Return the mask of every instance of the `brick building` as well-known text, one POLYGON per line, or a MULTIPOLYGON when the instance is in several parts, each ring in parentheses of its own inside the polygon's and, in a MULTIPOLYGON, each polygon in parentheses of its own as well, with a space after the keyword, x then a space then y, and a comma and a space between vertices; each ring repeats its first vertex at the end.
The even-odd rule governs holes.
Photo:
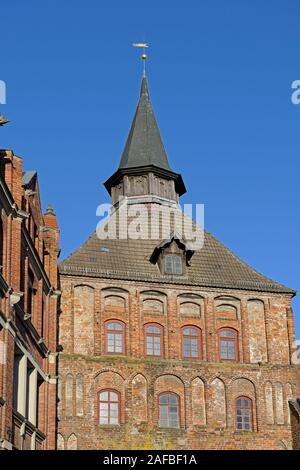
MULTIPOLYGON (((186 239, 178 234, 172 218, 170 237, 124 237, 124 224, 118 219, 125 206, 129 212, 126 228, 135 220, 137 206, 169 213, 178 210, 179 198, 186 190, 181 176, 170 168, 148 94, 147 78, 143 78, 139 102, 118 170, 104 183, 112 198, 113 210, 109 220, 116 217, 116 235, 103 239, 96 232, 60 265, 60 276, 62 293, 59 326, 59 341, 62 351, 59 355, 58 420, 57 445, 59 449, 275 449, 288 449, 292 447, 289 401, 300 394, 299 369, 291 360, 294 341, 294 327, 291 301, 295 291, 271 280, 251 268, 205 230, 203 248, 194 250, 186 239)), ((148 222, 142 217, 139 228, 141 232, 156 224, 162 230, 157 218, 148 222)))
POLYGON ((0 449, 55 449, 56 413, 56 366, 58 278, 57 259, 59 252, 59 233, 55 215, 50 205, 44 217, 41 211, 38 181, 36 171, 22 171, 22 159, 9 150, 0 150, 0 157, 0 347, 0 449))
POLYGON ((300 450, 300 400, 299 398, 297 399, 292 399, 289 401, 291 418, 292 438, 292 446, 293 450, 300 450))

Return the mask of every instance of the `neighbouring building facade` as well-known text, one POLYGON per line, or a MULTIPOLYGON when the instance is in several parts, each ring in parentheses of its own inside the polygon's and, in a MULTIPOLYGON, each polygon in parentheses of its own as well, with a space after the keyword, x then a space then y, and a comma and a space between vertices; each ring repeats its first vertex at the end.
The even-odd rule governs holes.
MULTIPOLYGON (((265 277, 246 264, 205 230, 203 249, 193 251, 186 240, 174 230, 168 238, 134 239, 119 235, 124 228, 119 222, 117 237, 99 238, 96 232, 60 265, 61 299, 59 323, 58 414, 57 448, 63 449, 292 449, 292 439, 289 401, 300 395, 299 366, 293 364, 294 324, 291 303, 295 291, 265 277)), ((105 183, 113 204, 113 216, 117 217, 124 205, 131 211, 130 222, 138 203, 148 209, 173 211, 185 189, 182 177, 170 168, 148 94, 147 78, 143 78, 139 102, 118 170, 105 183)), ((144 218, 140 230, 145 230, 148 222, 144 218)))
MULTIPOLYGON (((59 253, 59 231, 53 209, 49 206, 44 217, 41 211, 39 189, 36 171, 22 171, 22 159, 9 150, 0 150, 0 316, 0 449, 54 449, 56 440, 56 392, 57 330, 58 275, 57 260, 59 253)), ((3 119, 2 124, 8 121, 3 119)))
POLYGON ((300 400, 299 398, 297 399, 292 399, 289 401, 291 418, 292 438, 292 446, 293 450, 300 450, 300 400))

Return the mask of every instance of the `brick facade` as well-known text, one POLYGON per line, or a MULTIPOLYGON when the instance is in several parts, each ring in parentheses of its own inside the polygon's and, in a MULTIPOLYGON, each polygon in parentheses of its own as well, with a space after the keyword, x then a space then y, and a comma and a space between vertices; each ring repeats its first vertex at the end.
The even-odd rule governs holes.
POLYGON ((55 448, 56 414, 56 363, 58 277, 57 260, 59 250, 59 241, 58 228, 53 211, 49 207, 44 217, 41 212, 38 182, 36 172, 22 172, 22 158, 14 155, 12 151, 2 150, 0 154, 0 202, 1 236, 0 244, 1 254, 0 293, 0 448, 9 449, 51 449, 55 448))
POLYGON ((137 108, 118 169, 105 183, 114 207, 108 222, 116 221, 116 232, 97 231, 59 266, 62 292, 59 323, 59 342, 58 425, 57 448, 65 449, 292 449, 292 438, 288 400, 300 395, 299 368, 292 363, 294 343, 294 327, 291 303, 294 291, 263 276, 242 261, 207 232, 203 230, 203 246, 194 250, 186 238, 178 234, 174 221, 183 220, 177 201, 186 190, 181 175, 171 170, 163 145, 149 96, 147 80, 144 76, 137 108), (159 222, 161 209, 173 220, 159 222), (129 236, 129 226, 138 228, 134 236, 129 236), (161 234, 168 225, 173 232, 166 235, 161 234), (158 228, 157 238, 148 235, 158 228), (148 219, 148 209, 157 215, 148 219), (126 219, 122 218, 126 209, 126 219))
POLYGON ((62 295, 59 343, 64 347, 59 359, 60 389, 58 439, 59 448, 68 448, 75 445, 80 449, 146 448, 167 449, 291 449, 292 441, 288 400, 300 394, 299 369, 291 363, 291 350, 293 338, 290 296, 263 294, 257 292, 204 290, 179 286, 163 286, 153 283, 121 282, 101 279, 61 275, 62 295), (180 429, 161 429, 158 422, 158 395, 167 391, 176 392, 180 402, 180 429), (119 392, 121 405, 119 426, 99 425, 98 391, 109 388, 119 392), (126 349, 124 355, 108 356, 104 350, 104 324, 109 319, 118 319, 126 324, 126 349), (201 327, 203 343, 203 360, 182 360, 181 329, 182 325, 195 325, 201 327), (239 361, 219 361, 217 331, 224 326, 238 330, 239 361), (164 327, 164 357, 153 358, 145 357, 144 342, 144 326, 148 323, 157 323, 164 327), (253 432, 237 432, 235 421, 235 399, 240 396, 250 397, 253 405, 253 432), (181 308, 189 297, 199 308, 198 313, 181 308), (162 302, 163 308, 150 312, 148 299, 162 302), (253 319, 253 302, 262 313, 253 319), (79 395, 80 409, 77 408, 77 384, 81 382, 79 395), (221 309, 224 303, 233 309, 221 309))

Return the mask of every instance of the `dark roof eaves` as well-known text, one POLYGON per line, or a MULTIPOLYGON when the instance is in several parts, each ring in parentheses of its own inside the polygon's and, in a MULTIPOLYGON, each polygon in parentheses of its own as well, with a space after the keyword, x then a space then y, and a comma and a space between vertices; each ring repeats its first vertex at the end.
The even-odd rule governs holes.
POLYGON ((246 283, 221 283, 217 282, 215 283, 198 279, 194 279, 194 283, 191 279, 187 280, 182 278, 177 278, 167 279, 161 276, 160 277, 150 276, 140 276, 136 273, 128 271, 123 273, 119 272, 105 271, 98 270, 94 268, 90 268, 79 266, 63 265, 63 262, 59 267, 60 275, 73 276, 77 276, 82 277, 82 276, 114 279, 119 280, 124 280, 124 279, 143 282, 150 282, 154 283, 157 282, 165 284, 175 285, 197 286, 207 288, 245 290, 243 291, 285 294, 295 296, 297 292, 294 290, 287 287, 278 285, 278 287, 265 284, 254 284, 256 283, 246 285, 246 283))

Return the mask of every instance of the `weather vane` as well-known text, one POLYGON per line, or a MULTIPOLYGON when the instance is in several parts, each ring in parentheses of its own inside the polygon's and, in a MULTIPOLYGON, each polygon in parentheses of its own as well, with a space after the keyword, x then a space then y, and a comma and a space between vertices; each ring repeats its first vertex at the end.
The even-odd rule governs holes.
POLYGON ((143 77, 146 77, 146 61, 148 58, 147 53, 146 55, 146 50, 149 46, 148 43, 132 43, 133 47, 143 48, 143 52, 141 56, 141 58, 143 62, 143 77))
POLYGON ((0 126, 2 126, 7 123, 10 122, 2 115, 0 115, 0 126))

